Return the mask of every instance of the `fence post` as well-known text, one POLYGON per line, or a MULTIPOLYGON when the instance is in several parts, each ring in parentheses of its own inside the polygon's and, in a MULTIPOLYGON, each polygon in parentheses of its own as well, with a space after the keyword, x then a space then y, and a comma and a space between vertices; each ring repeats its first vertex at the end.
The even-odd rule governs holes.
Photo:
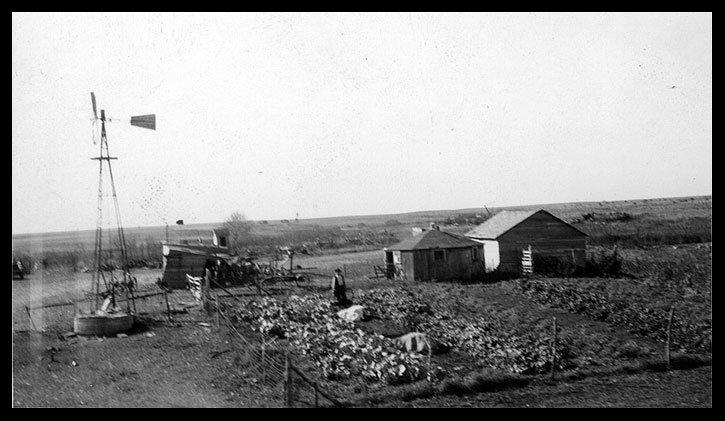
POLYGON ((431 370, 431 364, 432 348, 427 336, 426 335, 425 341, 428 348, 427 365, 427 369, 428 373, 427 374, 429 385, 431 392, 433 391, 433 374, 431 370))
POLYGON ((669 313, 667 325, 666 336, 665 356, 666 362, 666 366, 668 372, 671 368, 671 355, 670 351, 671 341, 671 326, 674 313, 674 306, 672 306, 669 313))
POLYGON ((315 399, 314 402, 314 406, 316 409, 319 405, 318 400, 318 385, 316 381, 314 384, 315 399))
POLYGON ((262 356, 261 360, 262 364, 262 383, 266 385, 266 346, 264 334, 260 332, 262 347, 262 356))
POLYGON ((551 379, 555 378, 556 367, 557 341, 558 337, 557 322, 556 317, 553 317, 553 330, 554 334, 552 344, 551 370, 551 379))
POLYGON ((209 278, 211 275, 209 269, 206 269, 205 272, 203 282, 201 286, 202 290, 201 291, 201 302, 203 310, 208 312, 207 302, 208 304, 207 296, 208 292, 209 294, 209 289, 210 285, 209 278))
POLYGON ((214 295, 216 311, 215 316, 215 320, 216 328, 220 330, 220 308, 219 293, 215 291, 214 295))
POLYGON ((164 297, 166 305, 167 311, 167 317, 170 322, 172 320, 169 302, 168 299, 168 292, 166 288, 164 288, 164 297))
POLYGON ((285 354, 284 382, 285 386, 284 391, 285 406, 289 408, 293 407, 292 402, 292 387, 293 389, 292 375, 290 367, 290 363, 289 350, 285 354))
POLYGON ((31 324, 32 328, 34 331, 37 330, 37 329, 31 316, 30 310, 28 306, 25 306, 27 314, 31 324))

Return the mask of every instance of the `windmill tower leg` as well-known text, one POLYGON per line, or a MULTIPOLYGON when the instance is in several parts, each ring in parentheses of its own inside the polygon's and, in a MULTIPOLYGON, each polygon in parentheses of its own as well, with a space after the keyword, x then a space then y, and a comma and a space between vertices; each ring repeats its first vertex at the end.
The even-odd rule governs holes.
POLYGON ((122 286, 125 292, 127 303, 127 310, 131 311, 131 301, 134 301, 133 305, 135 309, 135 303, 132 291, 133 283, 129 271, 129 267, 128 252, 125 239, 125 234, 123 228, 117 194, 111 164, 111 159, 108 145, 104 129, 103 133, 103 137, 105 141, 109 176, 114 204, 114 209, 116 217, 117 231, 119 242, 119 246, 121 253, 121 263, 123 274, 122 286))

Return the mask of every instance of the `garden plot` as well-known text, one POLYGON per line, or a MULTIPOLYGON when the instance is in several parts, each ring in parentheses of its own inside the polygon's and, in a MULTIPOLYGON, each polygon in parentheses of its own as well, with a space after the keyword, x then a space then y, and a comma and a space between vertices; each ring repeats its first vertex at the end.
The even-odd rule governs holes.
POLYGON ((235 324, 249 328, 267 337, 287 341, 292 353, 305 359, 327 387, 354 392, 383 391, 392 386, 414 383, 425 380, 434 385, 456 378, 469 377, 486 370, 533 378, 550 373, 553 361, 557 371, 616 365, 630 359, 658 355, 652 342, 633 338, 604 324, 532 303, 511 284, 481 285, 435 284, 420 284, 362 290, 355 291, 355 303, 365 307, 365 321, 349 322, 338 317, 329 297, 316 294, 280 298, 266 297, 230 310, 235 324), (405 351, 395 339, 408 331, 424 333, 429 341, 421 351, 405 351), (552 346, 553 340, 552 315, 560 319, 556 351, 552 346))
MULTIPOLYGON (((690 300, 676 294, 669 295, 663 294, 661 289, 647 293, 651 288, 647 284, 629 280, 579 279, 538 279, 520 283, 521 291, 534 301, 574 313, 585 315, 593 320, 605 322, 613 326, 621 327, 639 337, 649 338, 661 343, 665 343, 669 309, 675 309, 672 325, 672 348, 681 352, 712 353, 712 323, 711 310, 703 309, 702 300, 690 300)), ((705 302, 704 306, 709 307, 709 303, 705 302)))

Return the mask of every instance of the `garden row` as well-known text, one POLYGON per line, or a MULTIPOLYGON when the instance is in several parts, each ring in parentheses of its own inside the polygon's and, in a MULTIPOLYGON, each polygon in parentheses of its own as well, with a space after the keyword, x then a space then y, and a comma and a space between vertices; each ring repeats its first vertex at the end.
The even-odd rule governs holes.
POLYGON ((685 352, 700 352, 711 353, 712 343, 712 317, 703 317, 693 310, 686 300, 676 297, 647 292, 644 288, 639 292, 632 286, 638 282, 630 279, 624 288, 629 288, 623 291, 619 282, 612 280, 599 280, 596 284, 577 279, 533 279, 519 282, 520 291, 534 301, 549 306, 562 309, 572 313, 582 314, 594 320, 605 322, 610 325, 623 327, 633 334, 665 342, 669 309, 674 306, 675 310, 671 328, 673 348, 685 352))

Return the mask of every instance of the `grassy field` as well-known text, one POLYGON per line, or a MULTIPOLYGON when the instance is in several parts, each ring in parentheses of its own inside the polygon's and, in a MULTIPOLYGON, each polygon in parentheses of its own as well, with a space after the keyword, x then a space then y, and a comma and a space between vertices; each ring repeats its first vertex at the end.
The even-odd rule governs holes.
MULTIPOLYGON (((589 234, 589 245, 610 245, 619 244, 629 247, 665 244, 698 243, 711 241, 712 221, 712 196, 696 197, 535 205, 502 208, 425 211, 400 214, 301 219, 297 222, 265 221, 251 221, 251 228, 245 247, 267 251, 283 246, 301 247, 305 243, 315 254, 336 253, 341 249, 378 249, 410 236, 412 226, 426 226, 431 222, 443 223, 447 219, 465 216, 486 218, 490 214, 506 209, 516 210, 545 208, 589 234), (621 215, 626 215, 628 219, 622 220, 621 215)), ((36 262, 62 266, 89 265, 94 248, 95 230, 13 235, 13 252, 20 256, 27 256, 30 268, 36 262)), ((126 227, 125 232, 132 259, 160 261, 161 242, 166 238, 166 226, 150 227, 126 227)), ((211 241, 211 229, 224 225, 220 223, 177 225, 169 226, 169 241, 177 241, 181 239, 211 241)), ((474 227, 473 223, 443 226, 447 232, 463 233, 474 227)), ((112 244, 107 248, 113 250, 112 244)))

